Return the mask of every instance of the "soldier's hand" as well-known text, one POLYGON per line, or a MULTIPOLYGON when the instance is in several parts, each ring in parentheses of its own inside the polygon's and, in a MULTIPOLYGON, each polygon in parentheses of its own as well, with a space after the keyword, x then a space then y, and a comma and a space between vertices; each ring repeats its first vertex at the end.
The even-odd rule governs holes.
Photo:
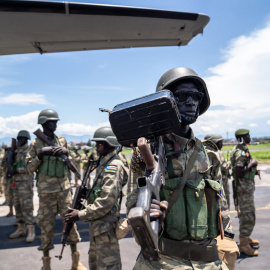
POLYGON ((53 155, 55 156, 68 155, 69 152, 68 151, 65 147, 59 146, 55 147, 53 149, 53 155))
POLYGON ((167 201, 163 201, 159 202, 158 200, 154 199, 152 199, 150 210, 150 220, 153 221, 157 219, 159 219, 160 225, 163 222, 166 216, 166 212, 168 207, 168 203, 167 201))
POLYGON ((53 147, 51 146, 47 146, 49 147, 45 147, 41 148, 41 150, 39 154, 38 153, 38 158, 41 160, 42 159, 44 155, 53 155, 53 147))
POLYGON ((70 223, 75 222, 79 220, 79 214, 78 216, 79 210, 70 208, 67 209, 72 212, 67 213, 65 216, 65 223, 70 223))
POLYGON ((259 164, 258 163, 256 159, 253 159, 249 164, 248 167, 250 168, 255 167, 259 164))

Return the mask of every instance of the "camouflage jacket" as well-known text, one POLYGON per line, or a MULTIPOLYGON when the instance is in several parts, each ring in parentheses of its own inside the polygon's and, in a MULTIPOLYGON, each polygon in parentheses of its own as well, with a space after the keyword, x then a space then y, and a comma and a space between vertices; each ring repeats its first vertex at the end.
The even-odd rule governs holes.
MULTIPOLYGON (((244 167, 248 165, 252 159, 247 146, 242 144, 239 144, 235 146, 232 151, 231 160, 232 167, 234 178, 235 176, 235 168, 238 167, 244 167)), ((247 171, 243 177, 240 178, 244 179, 248 179, 254 181, 255 174, 256 172, 256 168, 252 167, 248 172, 247 171)))
MULTIPOLYGON (((195 137, 192 131, 191 132, 190 140, 173 134, 171 134, 164 136, 164 141, 166 146, 166 152, 174 151, 174 144, 178 143, 181 149, 185 151, 178 157, 172 156, 172 163, 174 174, 179 177, 182 177, 187 165, 188 161, 190 157, 193 152, 195 143, 195 137)), ((198 154, 185 186, 193 186, 196 190, 202 183, 202 179, 212 179, 211 172, 211 168, 212 168, 209 164, 209 160, 205 150, 203 146, 202 147, 198 154)), ((126 205, 127 207, 127 212, 136 205, 137 199, 137 188, 136 179, 144 174, 144 164, 140 164, 141 170, 136 169, 135 173, 131 168, 130 170, 128 184, 128 192, 126 205)), ((226 218, 223 217, 223 224, 228 231, 231 232, 229 222, 230 224, 230 218, 226 212, 226 218)), ((167 159, 167 168, 165 172, 165 182, 169 180, 168 163, 167 159)), ((221 179, 216 176, 216 178, 221 179)), ((132 169, 132 163, 131 166, 132 169)))
POLYGON ((226 160, 221 150, 218 150, 219 155, 220 157, 221 167, 222 179, 228 179, 229 175, 230 177, 230 173, 229 171, 231 168, 231 162, 226 160))
POLYGON ((81 161, 83 164, 83 170, 85 171, 87 169, 87 165, 89 161, 89 156, 88 155, 84 153, 84 154, 81 155, 81 161))
POLYGON ((15 151, 15 162, 13 165, 15 169, 16 167, 16 174, 13 175, 13 180, 16 181, 22 181, 33 180, 33 173, 27 171, 26 164, 26 156, 29 148, 28 144, 26 144, 21 147, 17 147, 17 148, 15 151))
MULTIPOLYGON (((211 141, 203 141, 209 160, 211 167, 212 165, 211 172, 212 179, 222 182, 222 165, 224 164, 225 160, 224 155, 223 157, 222 151, 220 151, 216 145, 216 144, 211 141)), ((226 196, 224 190, 223 185, 221 185, 221 194, 220 207, 222 212, 223 222, 223 228, 228 232, 232 233, 233 229, 229 213, 228 204, 226 198, 226 196)))
MULTIPOLYGON (((70 188, 70 183, 66 174, 64 177, 52 177, 39 173, 39 168, 43 160, 39 160, 38 155, 42 148, 48 145, 45 144, 45 143, 38 138, 37 138, 33 140, 32 139, 26 158, 26 166, 28 171, 31 172, 37 172, 38 182, 38 193, 50 193, 59 192, 70 188)), ((62 146, 66 148, 67 148, 67 143, 64 137, 54 135, 54 139, 53 141, 54 143, 58 143, 62 146)), ((47 138, 51 140, 49 137, 47 138)))
POLYGON ((115 225, 120 216, 120 208, 118 200, 122 186, 123 179, 124 175, 124 165, 117 155, 115 151, 101 158, 99 166, 96 170, 96 174, 95 178, 93 182, 96 183, 93 189, 98 189, 101 191, 92 204, 88 204, 84 210, 79 211, 79 216, 80 220, 85 221, 91 221, 90 232, 93 236, 95 236, 107 231, 111 230, 115 225))
POLYGON ((69 151, 71 152, 69 152, 71 159, 72 157, 73 162, 75 163, 77 167, 79 167, 81 162, 81 157, 78 153, 78 155, 74 152, 69 151))

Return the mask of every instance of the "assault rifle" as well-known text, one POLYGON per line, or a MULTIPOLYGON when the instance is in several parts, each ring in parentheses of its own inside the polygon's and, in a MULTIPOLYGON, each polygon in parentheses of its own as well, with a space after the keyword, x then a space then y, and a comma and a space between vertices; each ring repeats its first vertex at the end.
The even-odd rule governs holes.
MULTIPOLYGON (((99 163, 99 159, 98 161, 94 160, 91 160, 88 164, 87 169, 84 175, 81 185, 76 187, 75 194, 73 198, 72 203, 70 208, 80 210, 84 209, 84 206, 83 201, 87 199, 88 188, 89 184, 89 176, 92 171, 96 169, 99 163), (95 167, 93 169, 93 167, 95 163, 97 163, 95 167)), ((59 256, 54 256, 57 258, 62 259, 62 255, 65 247, 66 246, 67 238, 74 224, 74 222, 70 222, 72 223, 65 223, 61 240, 62 247, 61 252, 59 256)), ((68 214, 69 213, 73 210, 68 210, 68 214)))
POLYGON ((172 93, 167 90, 165 90, 124 103, 118 105, 114 107, 109 116, 112 129, 118 141, 122 146, 133 147, 138 146, 147 168, 145 176, 141 177, 137 179, 138 194, 136 207, 130 209, 128 219, 131 226, 141 247, 144 258, 150 261, 159 259, 158 239, 159 225, 158 220, 150 221, 150 209, 152 199, 160 200, 159 192, 165 181, 165 175, 166 159, 162 136, 176 131, 180 125, 180 115, 172 93), (152 146, 149 148, 148 142, 152 146))
MULTIPOLYGON (((62 158, 64 160, 64 164, 67 165, 70 170, 80 179, 81 179, 81 175, 79 171, 78 171, 76 167, 70 159, 65 155, 61 155, 60 158, 62 158)), ((34 133, 39 139, 45 143, 50 146, 57 147, 58 145, 49 140, 45 134, 39 129, 37 129, 34 133)))
POLYGON ((9 150, 8 149, 7 157, 6 174, 7 178, 11 178, 13 174, 12 171, 12 167, 15 161, 15 151, 17 147, 16 143, 16 139, 14 138, 12 138, 11 146, 9 150))

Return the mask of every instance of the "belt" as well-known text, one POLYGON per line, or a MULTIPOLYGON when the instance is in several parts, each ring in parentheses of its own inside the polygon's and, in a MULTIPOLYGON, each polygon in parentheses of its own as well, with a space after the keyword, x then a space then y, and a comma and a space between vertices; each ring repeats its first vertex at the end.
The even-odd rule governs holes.
POLYGON ((176 257, 187 260, 201 261, 206 262, 213 262, 219 260, 218 252, 217 248, 216 241, 211 241, 211 243, 207 245, 197 244, 192 243, 188 242, 173 240, 168 238, 162 237, 161 238, 159 242, 159 248, 162 254, 176 257))

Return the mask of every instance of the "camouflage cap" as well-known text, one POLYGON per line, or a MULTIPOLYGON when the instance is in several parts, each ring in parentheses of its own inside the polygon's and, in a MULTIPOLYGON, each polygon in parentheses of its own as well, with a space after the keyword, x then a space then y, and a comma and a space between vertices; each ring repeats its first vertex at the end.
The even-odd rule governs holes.
POLYGON ((217 142, 223 140, 223 137, 220 135, 216 134, 212 134, 212 135, 209 134, 205 136, 205 140, 207 140, 211 141, 216 144, 217 142))
POLYGON ((251 132, 247 129, 238 129, 239 130, 236 130, 235 134, 236 138, 238 136, 243 136, 248 134, 251 132))

